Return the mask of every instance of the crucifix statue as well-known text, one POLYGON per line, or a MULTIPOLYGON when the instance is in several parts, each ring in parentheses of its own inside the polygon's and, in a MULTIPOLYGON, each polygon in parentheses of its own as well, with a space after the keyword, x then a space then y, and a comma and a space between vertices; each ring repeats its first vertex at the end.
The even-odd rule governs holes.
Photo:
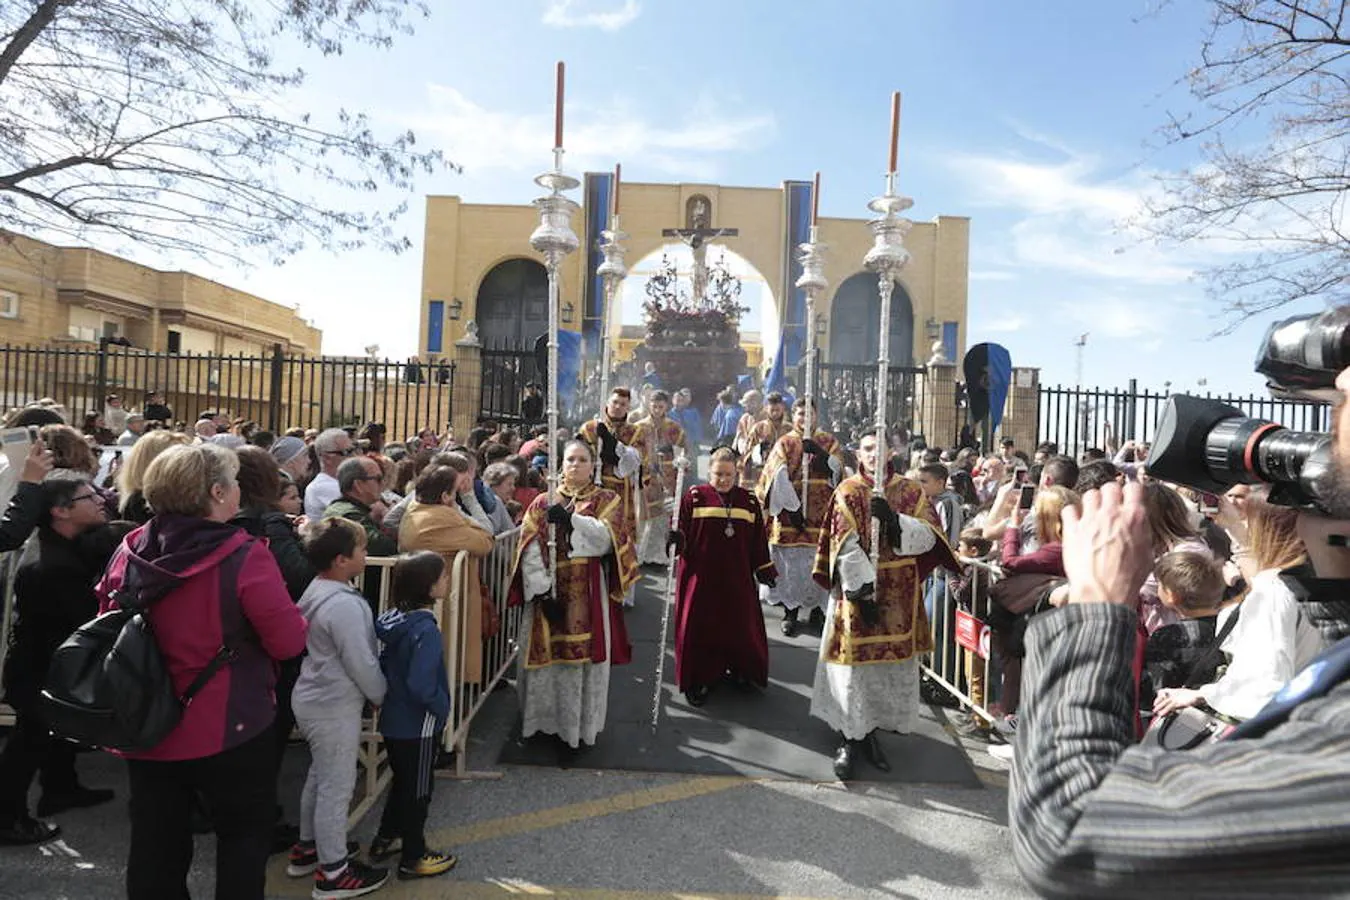
POLYGON ((708 241, 720 237, 736 237, 739 233, 737 228, 711 228, 711 204, 704 195, 695 195, 687 202, 686 226, 682 228, 667 228, 662 231, 663 237, 674 237, 689 246, 693 254, 692 301, 696 306, 704 303, 709 277, 709 271, 706 260, 708 241))

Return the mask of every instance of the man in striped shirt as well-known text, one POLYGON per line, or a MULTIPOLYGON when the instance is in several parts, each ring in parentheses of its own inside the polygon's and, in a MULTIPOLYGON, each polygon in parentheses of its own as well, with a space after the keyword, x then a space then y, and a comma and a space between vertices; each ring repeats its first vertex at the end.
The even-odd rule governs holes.
MULTIPOLYGON (((1133 729, 1136 686, 1130 669, 1137 631, 1136 598, 1153 559, 1140 486, 1109 484, 1084 496, 1082 513, 1065 510, 1064 563, 1070 583, 1070 602, 1062 609, 1035 617, 1027 631, 1023 692, 1009 801, 1016 859, 1020 872, 1041 895, 1057 897, 1269 897, 1350 895, 1350 638, 1350 580, 1350 557, 1350 404, 1342 402, 1335 412, 1335 465, 1326 499, 1338 519, 1302 514, 1299 528, 1318 578, 1297 584, 1302 609, 1335 644, 1291 681, 1264 710, 1224 740, 1183 752, 1135 746, 1133 729)), ((1349 368, 1336 380, 1343 397, 1350 391, 1349 368)))

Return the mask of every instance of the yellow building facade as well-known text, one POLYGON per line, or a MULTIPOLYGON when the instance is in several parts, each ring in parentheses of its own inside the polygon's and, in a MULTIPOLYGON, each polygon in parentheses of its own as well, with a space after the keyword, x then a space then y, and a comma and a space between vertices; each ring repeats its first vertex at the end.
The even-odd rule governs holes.
POLYGON ((293 309, 183 271, 162 271, 94 249, 58 246, 14 235, 4 235, 0 242, 0 342, 24 345, 96 345, 101 338, 126 338, 135 347, 156 352, 258 356, 270 353, 278 343, 287 354, 319 355, 322 335, 293 309))
MULTIPOLYGON (((454 196, 429 196, 426 205, 419 353, 424 359, 453 358, 456 343, 475 336, 485 343, 526 344, 545 332, 547 325, 546 279, 540 257, 528 244, 539 217, 533 206, 469 204, 454 196)), ((774 189, 700 184, 623 183, 619 223, 626 234, 628 267, 676 240, 662 235, 663 229, 687 227, 698 209, 712 228, 736 228, 739 235, 713 239, 748 262, 763 276, 778 307, 779 321, 799 342, 804 340, 804 299, 793 284, 800 273, 793 248, 807 238, 812 185, 791 180, 774 189)), ((943 215, 932 221, 915 223, 905 242, 913 258, 900 277, 893 301, 892 364, 921 366, 930 358, 934 342, 943 342, 947 358, 959 360, 965 349, 968 293, 969 218, 943 215)), ((865 219, 821 218, 818 239, 828 246, 826 274, 831 287, 817 304, 817 340, 826 361, 863 364, 876 360, 879 303, 875 276, 864 271, 862 261, 873 240, 865 219)), ((588 358, 593 359, 603 314, 602 292, 593 271, 600 259, 594 248, 609 219, 611 175, 593 172, 573 196, 583 207, 573 224, 582 248, 566 258, 561 269, 560 318, 564 328, 586 333, 588 358)), ((613 323, 609 329, 621 357, 634 341, 631 325, 622 331, 613 323)), ((746 346, 750 366, 769 360, 777 347, 746 346)))

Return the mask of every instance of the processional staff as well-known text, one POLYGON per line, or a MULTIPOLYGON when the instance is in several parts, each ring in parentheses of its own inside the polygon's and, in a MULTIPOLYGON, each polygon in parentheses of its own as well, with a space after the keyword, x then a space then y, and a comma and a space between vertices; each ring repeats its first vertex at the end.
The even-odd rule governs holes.
MULTIPOLYGON (((819 243, 818 221, 821 173, 817 171, 813 178, 812 211, 809 241, 798 246, 798 258, 802 268, 802 274, 795 283, 798 288, 806 291, 806 329, 805 418, 803 441, 814 438, 816 424, 816 409, 815 359, 816 351, 816 298, 829 286, 824 274, 824 253, 828 246, 819 243)), ((804 457, 802 463, 802 486, 801 515, 806 518, 809 492, 809 468, 804 457)))
MULTIPOLYGON (((652 730, 657 731, 661 706, 665 653, 676 583, 676 571, 674 545, 667 545, 667 581, 663 592, 662 617, 658 646, 652 712, 652 730)), ((674 463, 677 473, 674 495, 675 501, 671 514, 669 528, 672 532, 678 530, 680 508, 686 475, 691 464, 684 449, 678 447, 674 463)))
POLYGON ((605 303, 601 332, 602 342, 600 392, 600 402, 602 406, 608 402, 612 366, 613 342, 611 331, 614 325, 614 303, 618 289, 627 274, 625 262, 626 249, 621 242, 629 236, 620 229, 619 203, 621 182, 621 166, 616 163, 612 196, 612 214, 610 228, 601 232, 598 247, 605 259, 597 268, 597 274, 603 279, 605 303))
MULTIPOLYGON (((884 497, 888 449, 886 438, 890 339, 891 301, 895 280, 910 258, 903 241, 913 223, 899 214, 913 205, 912 199, 895 195, 901 96, 898 91, 892 95, 890 136, 885 194, 870 201, 867 207, 880 216, 867 223, 874 235, 874 244, 864 257, 864 266, 877 274, 880 297, 879 356, 877 366, 876 407, 874 421, 877 432, 878 455, 874 477, 873 497, 884 497)), ((874 568, 880 563, 880 519, 871 516, 871 550, 874 568)))
MULTIPOLYGON (((558 416, 558 354, 560 283, 559 270, 563 259, 578 248, 579 241, 571 226, 572 216, 581 208, 561 193, 579 187, 579 181, 562 173, 564 88, 565 64, 559 60, 556 68, 555 123, 552 170, 536 176, 534 182, 550 193, 533 201, 539 212, 540 223, 530 237, 531 247, 543 254, 548 278, 549 312, 548 339, 548 406, 547 410, 548 442, 547 499, 550 506, 556 503, 558 480, 557 442, 558 416)), ((557 548, 556 526, 550 523, 548 529, 549 571, 556 597, 557 548)))

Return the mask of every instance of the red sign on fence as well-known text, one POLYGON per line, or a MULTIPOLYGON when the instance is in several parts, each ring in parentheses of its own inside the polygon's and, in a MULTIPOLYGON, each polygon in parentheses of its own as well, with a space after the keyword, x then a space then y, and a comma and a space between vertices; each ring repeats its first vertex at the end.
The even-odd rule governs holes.
POLYGON ((990 630, 987 624, 963 610, 956 609, 955 638, 958 644, 983 659, 988 659, 990 651, 990 630))

